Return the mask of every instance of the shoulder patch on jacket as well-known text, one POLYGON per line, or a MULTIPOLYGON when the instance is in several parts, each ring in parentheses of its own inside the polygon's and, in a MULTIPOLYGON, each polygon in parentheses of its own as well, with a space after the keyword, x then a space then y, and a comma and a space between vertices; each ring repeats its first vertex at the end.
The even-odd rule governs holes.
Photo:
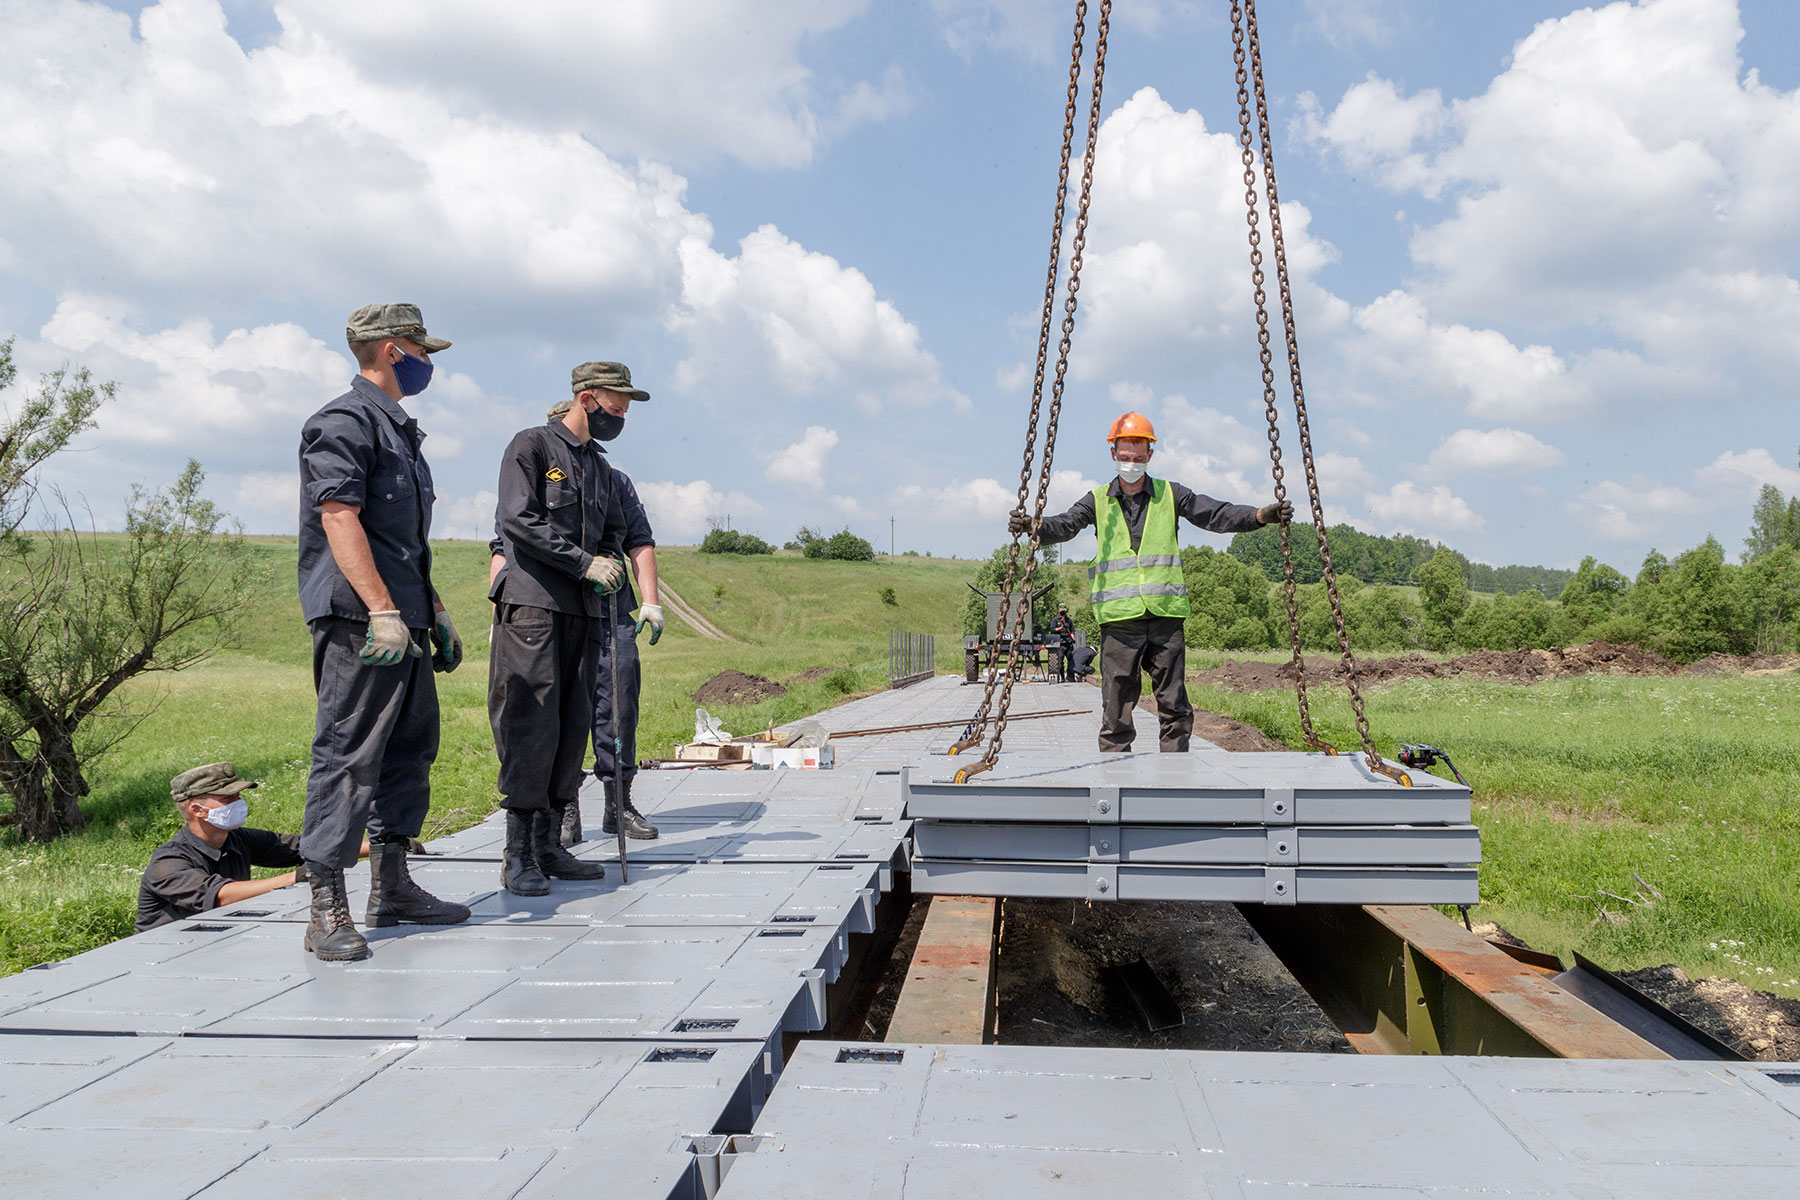
POLYGON ((554 482, 561 482, 566 479, 566 473, 558 466, 552 466, 545 474, 545 478, 554 482))

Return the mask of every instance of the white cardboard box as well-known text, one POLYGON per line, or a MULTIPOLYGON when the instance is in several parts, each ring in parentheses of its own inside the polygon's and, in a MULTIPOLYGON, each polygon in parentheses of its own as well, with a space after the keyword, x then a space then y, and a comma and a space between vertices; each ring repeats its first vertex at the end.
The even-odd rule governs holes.
POLYGON ((832 769, 834 759, 832 747, 828 744, 822 747, 803 747, 781 748, 772 745, 754 744, 750 747, 753 769, 832 769))

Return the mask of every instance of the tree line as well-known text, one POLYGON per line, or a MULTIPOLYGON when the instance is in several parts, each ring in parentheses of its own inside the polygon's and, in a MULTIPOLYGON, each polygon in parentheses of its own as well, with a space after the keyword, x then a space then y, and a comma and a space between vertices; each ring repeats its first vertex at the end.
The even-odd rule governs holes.
MULTIPOLYGON (((1417 585, 1421 568, 1441 551, 1448 551, 1458 562, 1470 587, 1475 591, 1515 595, 1534 588, 1554 600, 1574 573, 1565 569, 1520 565, 1494 566, 1473 562, 1460 552, 1422 538, 1401 534, 1386 536, 1367 534, 1345 523, 1326 528, 1333 565, 1339 580, 1350 576, 1369 584, 1417 585)), ((1234 536, 1226 552, 1260 570, 1268 580, 1279 582, 1284 576, 1279 529, 1271 526, 1234 536)), ((1318 583, 1324 575, 1313 524, 1296 522, 1289 530, 1297 583, 1318 583)))

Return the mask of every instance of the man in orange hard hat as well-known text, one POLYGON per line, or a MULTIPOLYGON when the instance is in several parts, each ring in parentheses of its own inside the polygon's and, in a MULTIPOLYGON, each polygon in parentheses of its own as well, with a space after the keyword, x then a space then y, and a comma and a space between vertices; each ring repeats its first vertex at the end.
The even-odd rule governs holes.
MULTIPOLYGON (((1131 713, 1140 696, 1142 671, 1149 672, 1158 707, 1161 751, 1186 752, 1191 735, 1194 714, 1186 693, 1184 623, 1190 612, 1178 545, 1178 517, 1211 532, 1238 533, 1292 518, 1292 505, 1286 500, 1260 507, 1218 501, 1174 482, 1147 476, 1156 436, 1148 417, 1132 411, 1114 419, 1107 436, 1118 477, 1083 496, 1064 514, 1044 517, 1037 528, 1040 544, 1064 543, 1090 524, 1096 526, 1098 545, 1090 575, 1090 601, 1101 632, 1100 670, 1104 713, 1098 746, 1103 751, 1129 751, 1135 736, 1131 713)), ((1013 533, 1028 533, 1032 519, 1016 511, 1008 524, 1013 533)))

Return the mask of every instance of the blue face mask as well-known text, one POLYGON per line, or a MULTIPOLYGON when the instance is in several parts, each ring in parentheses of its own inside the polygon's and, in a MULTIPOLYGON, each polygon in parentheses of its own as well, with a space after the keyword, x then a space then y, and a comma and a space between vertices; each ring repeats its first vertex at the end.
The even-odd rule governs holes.
POLYGON ((415 396, 427 388, 433 373, 434 365, 428 360, 402 352, 402 358, 391 367, 403 396, 415 396))

